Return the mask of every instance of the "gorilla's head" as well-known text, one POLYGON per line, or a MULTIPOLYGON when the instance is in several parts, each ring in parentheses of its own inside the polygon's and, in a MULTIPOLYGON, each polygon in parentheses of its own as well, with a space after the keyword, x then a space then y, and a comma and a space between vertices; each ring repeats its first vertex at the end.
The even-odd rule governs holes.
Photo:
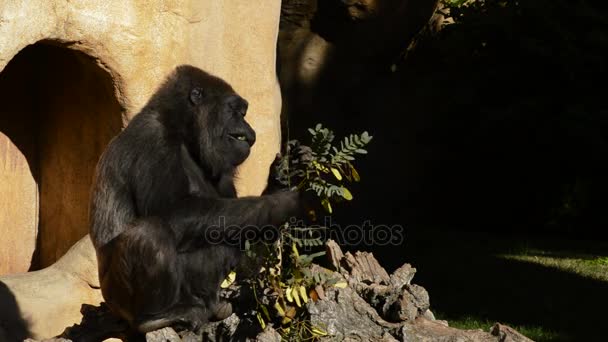
POLYGON ((183 141, 194 158, 202 168, 210 172, 212 177, 218 176, 223 173, 232 171, 248 157, 251 147, 255 142, 256 137, 255 132, 245 120, 248 102, 238 95, 228 83, 193 66, 184 65, 178 67, 174 73, 160 89, 153 98, 155 103, 150 104, 158 111, 163 122, 169 132, 176 132, 175 137, 183 141))

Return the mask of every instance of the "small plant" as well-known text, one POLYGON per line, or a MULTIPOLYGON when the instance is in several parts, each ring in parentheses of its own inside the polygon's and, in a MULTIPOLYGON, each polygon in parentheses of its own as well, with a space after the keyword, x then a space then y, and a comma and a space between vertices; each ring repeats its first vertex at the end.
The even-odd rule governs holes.
MULTIPOLYGON (((255 295, 257 318, 262 329, 271 321, 285 340, 292 341, 314 340, 327 335, 323 327, 312 326, 303 307, 309 301, 318 299, 316 286, 327 286, 346 287, 347 283, 332 277, 332 272, 317 266, 314 273, 311 269, 313 258, 325 255, 324 251, 308 254, 301 253, 301 248, 308 247, 323 246, 324 242, 315 231, 317 227, 298 227, 294 224, 286 223, 280 229, 280 238, 273 244, 246 245, 247 255, 261 266, 259 272, 247 281, 255 295)), ((310 191, 318 197, 322 208, 329 213, 333 212, 332 204, 345 200, 350 201, 354 197, 347 187, 347 183, 360 181, 360 177, 353 164, 356 156, 366 154, 365 146, 373 139, 366 131, 359 135, 352 134, 334 145, 335 136, 332 131, 318 123, 314 128, 308 130, 312 134, 309 154, 302 158, 303 146, 296 140, 289 141, 285 153, 276 164, 276 181, 287 187, 295 186, 302 191, 310 191)))
POLYGON ((373 139, 366 131, 359 135, 352 134, 340 141, 339 146, 333 144, 335 137, 333 131, 323 127, 320 123, 313 128, 308 129, 312 136, 310 147, 311 151, 311 159, 305 162, 301 162, 296 155, 300 146, 299 140, 288 141, 287 152, 280 162, 277 180, 286 187, 296 185, 299 189, 314 191, 319 198, 323 207, 329 214, 333 211, 331 203, 343 200, 352 200, 353 196, 349 189, 345 186, 345 182, 360 182, 360 176, 352 163, 357 154, 368 154, 364 148, 373 139))

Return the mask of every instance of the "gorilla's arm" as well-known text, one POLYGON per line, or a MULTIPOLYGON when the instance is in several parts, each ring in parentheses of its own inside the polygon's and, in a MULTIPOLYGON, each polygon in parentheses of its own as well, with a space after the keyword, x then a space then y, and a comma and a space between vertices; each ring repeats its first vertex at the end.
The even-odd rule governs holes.
POLYGON ((263 228, 278 227, 291 217, 300 215, 301 208, 299 192, 285 191, 269 195, 255 196, 239 198, 209 198, 192 196, 179 202, 168 220, 182 249, 186 246, 199 246, 205 243, 210 230, 214 230, 214 234, 229 238, 234 236, 226 236, 225 233, 236 233, 245 228, 254 228, 260 233, 263 228))

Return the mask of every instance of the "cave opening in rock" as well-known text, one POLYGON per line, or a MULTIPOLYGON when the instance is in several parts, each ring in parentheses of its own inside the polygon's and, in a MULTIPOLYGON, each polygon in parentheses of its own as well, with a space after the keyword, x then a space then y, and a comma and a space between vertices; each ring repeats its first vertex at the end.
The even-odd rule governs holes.
POLYGON ((94 59, 83 53, 52 44, 39 43, 29 46, 18 53, 0 73, 0 274, 23 272, 48 266, 61 256, 78 240, 88 233, 88 213, 89 193, 95 166, 100 155, 111 138, 119 132, 122 126, 122 109, 116 98, 112 78, 109 73, 97 65, 94 59))

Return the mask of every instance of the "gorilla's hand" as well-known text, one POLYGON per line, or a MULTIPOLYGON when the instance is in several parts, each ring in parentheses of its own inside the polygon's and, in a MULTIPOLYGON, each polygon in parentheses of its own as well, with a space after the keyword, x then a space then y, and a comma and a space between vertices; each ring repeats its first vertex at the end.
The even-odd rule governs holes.
POLYGON ((302 166, 306 166, 312 161, 313 157, 313 153, 311 148, 305 145, 302 145, 298 143, 289 151, 291 161, 292 165, 302 166))
POLYGON ((266 191, 265 189, 264 194, 269 194, 287 188, 297 186, 303 178, 305 176, 308 165, 313 159, 312 149, 309 147, 304 145, 300 145, 298 141, 288 146, 287 155, 285 156, 278 153, 270 167, 266 191))
POLYGON ((274 160, 271 165, 269 170, 269 174, 267 182, 267 186, 263 193, 264 194, 271 194, 284 189, 288 188, 289 184, 289 176, 282 165, 286 162, 280 153, 277 153, 274 160))

